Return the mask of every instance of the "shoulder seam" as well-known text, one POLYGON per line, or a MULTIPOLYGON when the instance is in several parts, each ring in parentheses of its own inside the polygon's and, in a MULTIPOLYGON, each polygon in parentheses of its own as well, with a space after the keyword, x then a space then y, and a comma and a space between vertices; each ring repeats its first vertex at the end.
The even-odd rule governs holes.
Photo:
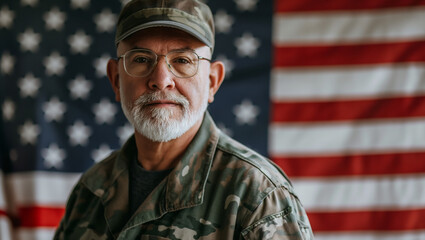
MULTIPOLYGON (((220 144, 217 144, 217 148, 224 152, 231 154, 232 154, 240 159, 245 162, 253 166, 257 169, 272 183, 275 188, 282 187, 283 187, 289 191, 289 192, 293 192, 292 191, 291 189, 287 189, 287 187, 282 184, 277 184, 277 182, 265 173, 259 165, 255 164, 255 162, 251 161, 237 152, 230 149, 224 147, 220 144)), ((267 161, 272 161, 260 155, 259 157, 260 157, 267 161)), ((289 184, 291 184, 289 180, 285 177, 289 184)))

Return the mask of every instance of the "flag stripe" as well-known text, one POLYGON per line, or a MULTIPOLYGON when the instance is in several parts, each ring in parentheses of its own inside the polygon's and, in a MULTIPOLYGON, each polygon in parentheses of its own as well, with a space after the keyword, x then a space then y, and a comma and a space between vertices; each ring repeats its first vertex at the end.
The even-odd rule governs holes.
POLYGON ((272 123, 270 127, 269 136, 269 151, 271 156, 291 156, 317 154, 334 155, 342 152, 346 154, 358 152, 369 153, 388 151, 396 152, 409 150, 414 151, 425 150, 425 122, 423 118, 417 118, 396 120, 361 122, 343 122, 315 124, 280 124, 272 123))
POLYGON ((56 228, 61 219, 64 214, 65 210, 64 206, 60 207, 44 206, 30 206, 26 207, 20 207, 18 213, 19 211, 20 222, 19 226, 27 228, 44 227, 52 227, 56 228))
POLYGON ((409 94, 416 95, 424 95, 425 91, 425 64, 421 63, 401 63, 401 64, 361 66, 318 68, 276 68, 272 73, 272 77, 270 91, 272 101, 314 101, 361 98, 376 98, 379 96, 401 96, 409 94))
POLYGON ((326 177, 337 176, 355 176, 378 175, 401 174, 411 174, 425 172, 425 158, 425 152, 407 152, 403 153, 391 152, 392 153, 370 154, 359 154, 336 156, 323 156, 317 155, 309 156, 287 157, 281 156, 271 157, 273 161, 283 168, 290 178, 295 177, 317 177, 322 176, 326 177), (305 166, 310 166, 307 168, 303 167, 305 166))
POLYGON ((4 240, 8 240, 13 239, 12 236, 11 224, 8 218, 3 216, 0 213, 0 239, 4 240))
POLYGON ((291 14, 285 13, 275 15, 273 37, 274 43, 278 45, 305 44, 309 45, 313 44, 334 43, 375 42, 377 41, 384 42, 409 39, 411 40, 425 38, 425 28, 418 28, 416 22, 425 22, 425 7, 412 7, 406 8, 387 9, 378 11, 360 11, 340 12, 327 12, 314 14, 310 13, 300 14, 291 14), (373 25, 373 30, 370 29, 373 25))
POLYGON ((281 1, 277 0, 275 3, 275 11, 281 13, 296 12, 319 11, 342 10, 349 10, 378 9, 388 8, 408 6, 416 6, 425 5, 425 0, 394 0, 390 1, 386 0, 362 1, 353 1, 349 0, 343 1, 339 0, 317 1, 306 0, 288 1, 281 1))
POLYGON ((377 211, 373 210, 354 212, 309 212, 309 217, 313 230, 317 232, 338 231, 392 231, 415 230, 421 230, 425 229, 425 221, 423 221, 423 217, 425 214, 425 209, 410 209, 412 210, 392 211, 377 211))
POLYGON ((6 181, 14 192, 14 199, 18 205, 29 206, 36 204, 57 206, 58 205, 64 205, 66 202, 70 192, 77 181, 81 174, 67 173, 44 172, 38 171, 40 172, 20 173, 15 173, 7 175, 6 181))
POLYGON ((0 210, 0 217, 5 216, 7 216, 7 214, 5 210, 1 209, 0 210))
POLYGON ((55 228, 45 228, 39 227, 41 228, 18 228, 15 232, 17 239, 33 240, 52 239, 53 239, 55 231, 55 228))
POLYGON ((417 189, 425 189, 425 148, 423 132, 425 132, 425 107, 422 107, 425 97, 425 30, 420 23, 425 22, 425 1, 404 0, 386 1, 329 1, 323 2, 303 1, 275 1, 275 14, 273 18, 273 39, 274 55, 270 89, 271 105, 269 136, 269 156, 287 172, 308 214, 318 240, 402 240, 422 239, 425 235, 425 222, 421 218, 425 212, 425 194, 417 189))
POLYGON ((425 62, 425 40, 415 41, 384 43, 362 44, 355 45, 351 44, 341 45, 304 46, 300 45, 296 46, 275 46, 275 52, 274 63, 275 67, 326 66, 360 65, 363 64, 399 63, 408 62, 425 62))
POLYGON ((425 117, 425 96, 418 96, 416 97, 405 97, 382 99, 373 99, 334 101, 310 102, 272 102, 274 110, 271 115, 271 120, 274 122, 305 122, 328 121, 354 120, 359 119, 389 118, 412 117, 425 117), (303 108, 302 112, 298 111, 303 108))
POLYGON ((345 211, 371 209, 380 210, 396 209, 400 210, 404 209, 421 208, 425 208, 425 191, 417 191, 425 188, 425 176, 422 172, 421 174, 407 175, 368 176, 356 177, 341 177, 293 178, 293 184, 298 194, 303 201, 303 205, 310 211, 345 211))
POLYGON ((320 232, 315 234, 315 240, 420 240, 425 239, 425 230, 419 230, 417 231, 389 231, 388 233, 383 231, 375 232, 377 231, 367 232, 356 232, 330 233, 320 232))

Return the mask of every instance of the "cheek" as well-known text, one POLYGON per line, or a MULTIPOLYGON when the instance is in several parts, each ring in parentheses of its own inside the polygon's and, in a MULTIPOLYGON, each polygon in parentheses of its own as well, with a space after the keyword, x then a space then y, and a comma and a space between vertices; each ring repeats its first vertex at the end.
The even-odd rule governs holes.
POLYGON ((120 81, 120 92, 121 98, 125 101, 129 101, 133 102, 144 93, 144 89, 142 84, 134 79, 122 78, 120 81))
POLYGON ((198 86, 196 93, 196 99, 198 103, 198 105, 203 105, 206 101, 210 102, 211 94, 209 81, 206 81, 205 79, 203 80, 198 80, 201 82, 202 81, 202 84, 200 84, 198 86))
POLYGON ((212 92, 210 90, 210 81, 209 77, 210 73, 210 67, 203 65, 203 67, 199 69, 200 73, 200 76, 204 76, 202 77, 204 78, 196 80, 199 81, 201 84, 200 91, 204 94, 206 94, 208 98, 209 99, 212 92))

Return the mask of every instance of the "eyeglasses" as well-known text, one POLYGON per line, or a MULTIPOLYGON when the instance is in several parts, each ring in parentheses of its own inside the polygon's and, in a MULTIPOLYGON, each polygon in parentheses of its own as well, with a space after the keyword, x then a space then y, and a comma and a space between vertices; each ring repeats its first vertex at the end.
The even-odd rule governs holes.
POLYGON ((187 78, 192 77, 198 72, 199 62, 201 60, 206 60, 211 62, 211 59, 204 58, 199 56, 192 50, 174 50, 169 52, 165 55, 160 55, 148 49, 134 49, 128 51, 117 59, 123 58, 124 69, 128 75, 135 77, 145 77, 149 75, 155 68, 158 62, 158 56, 164 56, 168 68, 173 75, 180 78, 187 78))

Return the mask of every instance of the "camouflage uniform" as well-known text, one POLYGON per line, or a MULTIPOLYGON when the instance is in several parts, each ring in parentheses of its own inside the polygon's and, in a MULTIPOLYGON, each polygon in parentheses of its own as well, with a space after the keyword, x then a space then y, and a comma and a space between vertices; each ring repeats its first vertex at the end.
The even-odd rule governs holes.
POLYGON ((226 136, 217 129, 208 113, 207 113, 200 129, 178 164, 172 171, 152 192, 131 217, 128 213, 129 203, 129 162, 137 152, 134 137, 130 138, 120 151, 116 152, 90 169, 83 175, 70 196, 65 215, 55 235, 55 239, 231 239, 314 239, 307 216, 290 183, 282 171, 268 160, 226 136))

